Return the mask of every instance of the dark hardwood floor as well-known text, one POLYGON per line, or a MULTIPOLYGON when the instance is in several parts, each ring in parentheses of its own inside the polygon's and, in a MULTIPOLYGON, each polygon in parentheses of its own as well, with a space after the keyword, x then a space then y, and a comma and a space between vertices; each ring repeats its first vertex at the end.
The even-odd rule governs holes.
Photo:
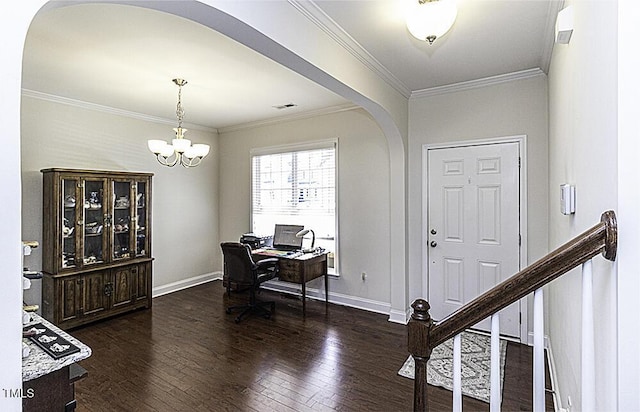
MULTIPOLYGON (((272 318, 249 317, 238 324, 234 323, 235 315, 226 315, 224 308, 231 303, 243 303, 247 296, 234 293, 227 299, 220 280, 153 299, 153 309, 138 311, 73 330, 72 334, 92 348, 93 355, 80 363, 88 372, 88 376, 76 384, 77 411, 319 411, 328 410, 351 411, 411 411, 412 405, 413 381, 396 374, 408 355, 406 326, 387 322, 387 316, 331 304, 327 313, 323 302, 308 301, 306 320, 302 316, 300 300, 264 290, 259 298, 276 300, 276 312, 272 318)), ((531 411, 532 348, 509 342, 507 351, 502 411, 531 411)), ((431 411, 451 410, 451 391, 429 386, 431 411)), ((464 396, 464 411, 487 411, 490 405, 464 396)), ((553 410, 549 395, 548 410, 553 410)))

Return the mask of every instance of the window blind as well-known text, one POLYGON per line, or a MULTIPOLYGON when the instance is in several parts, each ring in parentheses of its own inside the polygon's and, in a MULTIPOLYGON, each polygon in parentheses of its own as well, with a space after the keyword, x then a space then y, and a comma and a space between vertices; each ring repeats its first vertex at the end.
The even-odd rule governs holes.
POLYGON ((336 188, 335 175, 336 165, 335 146, 325 148, 256 155, 252 156, 252 210, 254 215, 270 214, 283 215, 334 216, 336 205, 336 188))

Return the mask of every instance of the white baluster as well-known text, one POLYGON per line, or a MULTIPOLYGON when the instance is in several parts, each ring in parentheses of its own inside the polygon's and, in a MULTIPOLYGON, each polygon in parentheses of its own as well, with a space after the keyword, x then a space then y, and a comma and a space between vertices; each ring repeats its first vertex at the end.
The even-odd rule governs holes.
POLYGON ((462 412, 462 396, 461 369, 461 335, 459 334, 454 337, 453 348, 453 409, 452 407, 453 412, 462 412))
POLYGON ((539 287, 534 293, 534 338, 533 361, 533 384, 534 388, 533 392, 533 412, 545 412, 545 378, 544 355, 544 324, 543 301, 543 289, 539 287))
POLYGON ((582 375, 581 381, 582 385, 582 411, 589 412, 595 411, 595 349, 593 301, 593 283, 592 260, 589 260, 582 265, 582 351, 581 355, 582 375))
POLYGON ((490 392, 490 412, 499 412, 501 404, 501 390, 500 367, 500 320, 499 313, 496 313, 491 316, 491 351, 490 392))

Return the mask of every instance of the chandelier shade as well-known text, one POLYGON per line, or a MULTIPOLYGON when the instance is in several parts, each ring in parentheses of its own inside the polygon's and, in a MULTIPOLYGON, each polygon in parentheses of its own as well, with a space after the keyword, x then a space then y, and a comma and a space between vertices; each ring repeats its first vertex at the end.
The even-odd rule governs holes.
POLYGON ((457 8, 455 0, 409 0, 411 4, 407 7, 406 22, 407 28, 412 35, 418 39, 424 41, 428 41, 431 45, 437 39, 447 33, 454 23, 457 16, 457 8))
POLYGON ((182 128, 182 123, 184 115, 184 111, 181 101, 181 92, 182 88, 188 81, 181 79, 173 79, 173 82, 179 87, 176 113, 178 121, 178 127, 173 129, 176 137, 169 144, 167 141, 154 139, 148 140, 147 144, 150 151, 155 154, 159 163, 165 166, 172 167, 179 164, 187 168, 198 166, 203 158, 207 156, 210 150, 210 146, 205 144, 192 144, 191 140, 183 138, 188 129, 182 128))

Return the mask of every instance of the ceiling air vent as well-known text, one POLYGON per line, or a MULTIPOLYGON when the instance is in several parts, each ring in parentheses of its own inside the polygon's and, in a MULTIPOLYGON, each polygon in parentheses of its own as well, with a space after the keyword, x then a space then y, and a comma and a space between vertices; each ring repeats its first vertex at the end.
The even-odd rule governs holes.
POLYGON ((297 104, 292 103, 289 103, 285 104, 273 106, 272 107, 278 110, 280 110, 292 108, 297 106, 297 104))

